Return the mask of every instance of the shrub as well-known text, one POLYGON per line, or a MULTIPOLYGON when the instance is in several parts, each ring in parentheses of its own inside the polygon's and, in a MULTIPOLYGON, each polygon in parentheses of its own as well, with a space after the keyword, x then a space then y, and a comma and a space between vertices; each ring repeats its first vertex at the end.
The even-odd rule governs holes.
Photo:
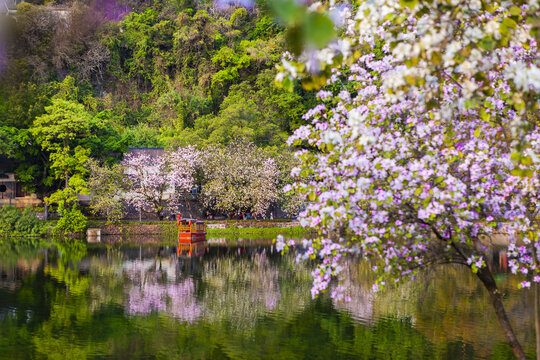
POLYGON ((80 210, 80 209, 74 206, 65 210, 64 211, 61 218, 58 221, 54 229, 55 232, 58 233, 68 234, 81 233, 86 229, 87 223, 87 219, 84 215, 80 210))
POLYGON ((46 230, 45 223, 38 219, 31 208, 26 208, 22 211, 11 205, 6 205, 0 208, 0 236, 13 236, 36 235, 43 234, 46 230))

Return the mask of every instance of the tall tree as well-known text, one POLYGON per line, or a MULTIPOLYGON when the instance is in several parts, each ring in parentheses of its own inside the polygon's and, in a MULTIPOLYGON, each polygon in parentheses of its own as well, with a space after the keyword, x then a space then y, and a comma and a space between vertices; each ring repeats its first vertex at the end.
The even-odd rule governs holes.
POLYGON ((125 205, 123 200, 123 196, 125 189, 124 169, 121 164, 114 164, 110 166, 102 165, 97 161, 92 159, 89 163, 90 174, 88 182, 88 188, 92 196, 92 200, 91 207, 93 212, 106 217, 108 222, 114 223, 120 220, 125 215, 125 205))
POLYGON ((57 228, 67 233, 83 231, 85 224, 85 218, 78 208, 78 195, 87 192, 85 177, 88 172, 87 164, 91 150, 84 146, 85 139, 91 136, 91 130, 95 124, 91 115, 87 113, 83 105, 71 101, 60 99, 54 99, 51 106, 46 107, 46 114, 36 118, 30 131, 34 138, 41 148, 49 153, 50 168, 54 177, 63 180, 64 187, 58 190, 45 199, 46 204, 58 203, 58 209, 62 216, 62 220, 57 223, 57 228))
POLYGON ((65 187, 69 188, 69 180, 71 176, 79 176, 86 173, 85 163, 88 158, 90 151, 84 148, 80 145, 80 139, 84 138, 89 136, 92 123, 92 117, 85 109, 83 105, 74 102, 61 99, 55 99, 50 106, 46 107, 46 114, 36 118, 31 129, 31 133, 43 149, 50 152, 51 168, 57 178, 63 178, 65 183, 65 187))

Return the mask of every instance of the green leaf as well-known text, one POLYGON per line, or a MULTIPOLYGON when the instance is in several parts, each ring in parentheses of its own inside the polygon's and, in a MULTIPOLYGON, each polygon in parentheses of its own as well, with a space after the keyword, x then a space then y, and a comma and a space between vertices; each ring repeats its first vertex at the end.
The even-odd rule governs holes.
POLYGON ((482 120, 488 122, 490 118, 492 116, 488 113, 486 111, 483 107, 480 112, 480 116, 482 120))
POLYGON ((510 7, 509 11, 512 16, 517 16, 521 15, 522 12, 520 8, 516 6, 511 6, 513 7, 510 7))
POLYGON ((306 14, 303 28, 306 39, 305 39, 308 44, 313 44, 319 48, 325 47, 336 35, 333 22, 324 14, 313 12, 311 12, 306 14))
MULTIPOLYGON (((280 84, 283 89, 287 91, 292 92, 294 88, 294 84, 293 83, 289 78, 290 77, 285 77, 280 84)), ((302 142, 298 141, 299 143, 298 145, 302 142)))
POLYGON ((418 0, 401 0, 400 3, 403 6, 409 7, 410 9, 414 9, 418 2, 418 0))
POLYGON ((304 32, 302 26, 293 26, 288 29, 286 34, 286 38, 290 49, 293 54, 298 55, 302 52, 304 44, 304 32))
POLYGON ((440 52, 433 52, 431 56, 431 60, 434 64, 438 65, 440 64, 442 60, 442 56, 440 52))
POLYGON ((511 171, 511 174, 514 176, 527 177, 532 178, 533 174, 534 176, 534 171, 530 169, 522 169, 516 168, 511 171))
POLYGON ((406 81, 409 85, 414 86, 416 82, 415 79, 415 77, 411 75, 406 75, 405 78, 406 81))
POLYGON ((290 0, 270 0, 269 3, 272 10, 277 17, 287 25, 290 25, 297 21, 297 19, 301 17, 304 10, 296 1, 290 0))
POLYGON ((513 19, 509 18, 505 18, 501 23, 500 28, 501 34, 504 35, 508 34, 508 30, 511 29, 515 29, 517 25, 517 24, 513 19))
POLYGON ((532 160, 530 156, 522 156, 520 160, 520 163, 524 165, 528 166, 532 164, 532 160))
MULTIPOLYGON (((489 51, 494 49, 495 47, 495 42, 490 36, 486 36, 480 41, 479 45, 484 49, 489 51)), ((501 31, 502 33, 502 30, 501 31)))

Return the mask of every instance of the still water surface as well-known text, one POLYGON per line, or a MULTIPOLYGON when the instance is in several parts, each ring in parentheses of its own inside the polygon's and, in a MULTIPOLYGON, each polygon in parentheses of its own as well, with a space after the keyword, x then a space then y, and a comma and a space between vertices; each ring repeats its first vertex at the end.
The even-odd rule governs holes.
MULTIPOLYGON (((352 301, 348 303, 336 302, 326 297, 313 300, 310 295, 312 265, 296 264, 293 255, 283 257, 276 253, 268 240, 233 240, 224 238, 212 240, 201 257, 177 257, 174 247, 87 247, 83 244, 56 248, 0 252, 0 358, 103 359, 108 358, 143 359, 513 359, 510 349, 505 343, 487 296, 480 283, 467 270, 451 266, 441 267, 422 274, 416 281, 375 295, 370 291, 373 280, 368 266, 351 259, 346 269, 352 301)), ((533 291, 517 291, 518 280, 508 276, 501 269, 496 279, 505 293, 505 306, 530 359, 535 357, 534 296, 533 291)), ((492 267, 499 268, 498 254, 494 254, 492 267)))

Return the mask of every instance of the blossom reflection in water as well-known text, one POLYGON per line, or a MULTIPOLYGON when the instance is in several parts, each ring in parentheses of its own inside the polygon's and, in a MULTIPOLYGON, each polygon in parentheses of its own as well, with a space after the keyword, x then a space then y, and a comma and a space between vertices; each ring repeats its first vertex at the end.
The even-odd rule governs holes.
POLYGON ((194 284, 190 277, 185 280, 176 284, 157 284, 145 283, 133 286, 129 291, 129 313, 133 315, 138 314, 146 314, 155 311, 161 312, 163 311, 176 318, 183 321, 192 322, 202 315, 201 307, 197 304, 195 299, 194 284))

